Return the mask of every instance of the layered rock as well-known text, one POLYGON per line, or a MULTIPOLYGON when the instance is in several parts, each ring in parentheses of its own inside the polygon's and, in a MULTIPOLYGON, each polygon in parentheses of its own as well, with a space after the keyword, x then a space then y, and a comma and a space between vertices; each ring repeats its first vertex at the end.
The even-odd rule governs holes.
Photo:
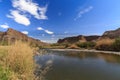
POLYGON ((85 42, 90 41, 88 42, 96 41, 100 36, 95 35, 91 36, 87 36, 79 35, 80 36, 68 37, 63 39, 59 39, 58 42, 59 43, 74 43, 81 42, 85 42))
POLYGON ((26 42, 29 42, 30 44, 40 46, 47 45, 47 44, 40 41, 40 40, 29 37, 26 35, 22 33, 11 28, 10 28, 5 32, 0 32, 0 42, 6 42, 11 43, 9 44, 16 42, 14 41, 18 40, 26 42))
POLYGON ((119 29, 103 32, 105 33, 101 36, 96 35, 88 36, 84 36, 82 35, 78 36, 68 37, 63 39, 59 39, 58 42, 59 43, 71 43, 84 42, 93 42, 104 39, 114 39, 120 37, 120 28, 117 28, 119 29))
POLYGON ((107 37, 111 39, 117 38, 120 37, 120 28, 117 28, 119 29, 108 31, 107 31, 100 37, 104 38, 107 37))

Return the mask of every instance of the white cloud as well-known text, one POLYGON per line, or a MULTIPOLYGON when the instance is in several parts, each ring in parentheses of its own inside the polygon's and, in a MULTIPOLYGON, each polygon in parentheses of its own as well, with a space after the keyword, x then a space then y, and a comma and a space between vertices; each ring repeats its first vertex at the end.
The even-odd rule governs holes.
POLYGON ((31 14, 32 15, 36 18, 39 19, 47 19, 46 13, 47 9, 47 5, 43 7, 38 7, 40 6, 36 3, 35 3, 31 0, 12 0, 13 7, 20 11, 31 14))
POLYGON ((79 12, 76 18, 74 18, 75 21, 80 18, 85 14, 89 12, 93 9, 93 6, 90 6, 80 11, 79 12))
POLYGON ((0 25, 0 27, 6 29, 10 27, 6 24, 2 24, 4 25, 0 25))
POLYGON ((47 30, 41 27, 38 27, 37 30, 42 30, 48 34, 51 34, 53 36, 52 34, 54 34, 54 32, 47 30))
POLYGON ((13 20, 18 23, 26 26, 30 25, 31 22, 30 21, 28 16, 33 16, 35 18, 40 20, 40 19, 44 20, 49 18, 46 16, 46 14, 48 5, 41 7, 40 7, 38 3, 36 3, 31 0, 12 0, 12 5, 14 9, 10 10, 10 15, 7 15, 8 19, 9 18, 15 19, 13 20))
POLYGON ((44 30, 42 27, 38 27, 37 30, 44 30))
POLYGON ((50 39, 48 40, 41 40, 42 42, 49 43, 56 43, 58 41, 55 39, 50 39))
POLYGON ((54 32, 47 30, 43 30, 48 34, 54 34, 54 32))
POLYGON ((63 32, 66 34, 69 32, 67 31, 63 32))
POLYGON ((14 21, 20 24, 22 24, 26 26, 30 25, 30 20, 25 16, 27 15, 21 14, 20 13, 20 12, 16 10, 11 10, 11 11, 10 15, 7 15, 7 17, 14 19, 14 21))
POLYGON ((22 33, 27 35, 29 32, 27 31, 22 31, 22 33))

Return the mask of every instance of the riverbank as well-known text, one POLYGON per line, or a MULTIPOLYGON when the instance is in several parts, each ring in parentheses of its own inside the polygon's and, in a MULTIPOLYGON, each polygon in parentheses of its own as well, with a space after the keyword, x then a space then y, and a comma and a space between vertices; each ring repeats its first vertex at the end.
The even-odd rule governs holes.
POLYGON ((99 53, 112 54, 119 55, 120 57, 120 52, 107 51, 102 51, 91 49, 93 50, 83 49, 51 49, 49 50, 56 51, 70 51, 83 52, 90 52, 99 53))

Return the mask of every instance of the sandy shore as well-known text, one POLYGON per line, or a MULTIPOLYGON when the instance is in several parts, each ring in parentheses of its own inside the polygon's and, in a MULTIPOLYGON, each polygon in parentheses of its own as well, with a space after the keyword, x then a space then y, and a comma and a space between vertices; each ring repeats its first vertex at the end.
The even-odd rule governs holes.
POLYGON ((100 53, 113 54, 120 55, 120 52, 107 51, 92 50, 84 49, 83 50, 77 49, 51 49, 49 50, 56 51, 71 51, 84 52, 91 52, 100 53))

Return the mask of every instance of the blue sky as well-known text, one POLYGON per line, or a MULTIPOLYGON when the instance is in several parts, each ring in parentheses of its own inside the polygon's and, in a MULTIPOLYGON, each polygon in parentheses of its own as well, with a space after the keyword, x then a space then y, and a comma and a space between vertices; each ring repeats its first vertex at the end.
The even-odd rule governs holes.
POLYGON ((68 36, 83 35, 101 35, 104 31, 116 29, 120 27, 120 0, 0 0, 0 31, 6 31, 8 27, 9 28, 12 28, 17 30, 34 38, 36 38, 46 42, 56 42, 59 38, 63 38, 68 36))

